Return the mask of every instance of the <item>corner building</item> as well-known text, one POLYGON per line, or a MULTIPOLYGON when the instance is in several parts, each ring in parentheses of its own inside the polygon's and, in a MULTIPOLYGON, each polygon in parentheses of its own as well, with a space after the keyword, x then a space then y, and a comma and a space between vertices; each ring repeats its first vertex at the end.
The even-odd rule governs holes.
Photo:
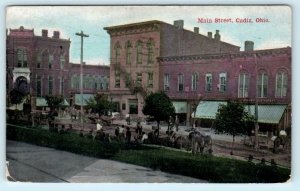
POLYGON ((218 54, 220 53, 239 52, 240 47, 221 41, 221 36, 219 31, 217 30, 213 37, 210 31, 207 36, 199 34, 199 28, 195 27, 194 32, 184 29, 184 20, 175 20, 173 25, 159 21, 151 21, 107 27, 104 28, 110 36, 110 55, 111 59, 110 66, 110 92, 112 97, 112 101, 116 103, 119 112, 123 114, 131 114, 136 116, 143 117, 142 109, 144 104, 144 97, 150 92, 156 92, 160 90, 163 82, 161 78, 160 66, 157 57, 179 56, 212 53, 218 54))

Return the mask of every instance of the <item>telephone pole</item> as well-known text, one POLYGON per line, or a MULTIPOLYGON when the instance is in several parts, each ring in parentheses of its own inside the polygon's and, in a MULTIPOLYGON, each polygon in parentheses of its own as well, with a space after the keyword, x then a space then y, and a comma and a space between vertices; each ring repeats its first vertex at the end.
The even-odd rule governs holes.
POLYGON ((83 33, 83 31, 79 32, 81 33, 76 33, 76 35, 81 37, 81 46, 80 63, 80 89, 81 105, 81 112, 80 110, 81 114, 80 117, 82 129, 83 129, 83 113, 84 115, 83 110, 83 37, 89 37, 89 35, 83 33))

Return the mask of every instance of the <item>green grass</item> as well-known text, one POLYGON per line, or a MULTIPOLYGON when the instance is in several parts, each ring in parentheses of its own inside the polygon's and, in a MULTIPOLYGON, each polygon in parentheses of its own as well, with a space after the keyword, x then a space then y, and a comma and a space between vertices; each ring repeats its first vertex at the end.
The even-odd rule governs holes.
POLYGON ((72 152, 84 155, 102 158, 108 158, 114 160, 147 167, 157 170, 193 177, 219 183, 267 183, 284 182, 289 180, 290 170, 274 166, 269 166, 258 164, 254 164, 250 162, 207 155, 194 156, 186 152, 172 150, 164 148, 139 145, 133 145, 129 146, 118 142, 106 143, 85 138, 75 134, 59 134, 40 129, 25 128, 13 126, 7 126, 7 139, 15 140, 72 152))

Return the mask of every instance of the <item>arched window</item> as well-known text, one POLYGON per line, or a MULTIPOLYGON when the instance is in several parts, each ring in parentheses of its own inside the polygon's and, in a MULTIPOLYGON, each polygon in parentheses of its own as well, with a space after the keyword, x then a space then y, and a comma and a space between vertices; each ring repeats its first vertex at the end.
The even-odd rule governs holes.
POLYGON ((65 56, 66 55, 62 54, 60 56, 60 68, 63 69, 65 65, 65 56))
POLYGON ((246 72, 242 72, 239 74, 238 89, 238 97, 241 98, 246 98, 248 97, 249 85, 249 74, 246 72))
POLYGON ((147 63, 150 64, 154 62, 154 49, 153 51, 154 47, 154 43, 152 39, 149 39, 147 43, 147 48, 148 54, 147 54, 148 56, 147 63))
POLYGON ((288 76, 286 71, 284 70, 279 70, 276 75, 276 82, 275 97, 285 97, 287 93, 288 81, 288 76))
POLYGON ((267 97, 268 83, 268 73, 267 75, 266 71, 262 70, 263 71, 260 71, 258 76, 257 77, 257 97, 261 98, 265 98, 267 97))
POLYGON ((27 67, 27 50, 24 48, 17 48, 17 67, 27 67))
POLYGON ((121 47, 119 42, 118 41, 115 45, 114 50, 115 48, 115 63, 116 65, 120 65, 120 51, 121 47))
POLYGON ((132 46, 130 41, 127 41, 126 46, 126 64, 131 64, 131 50, 132 46))
POLYGON ((41 68, 42 62, 42 52, 38 52, 37 56, 36 65, 37 68, 41 68))
POLYGON ((191 80, 192 86, 191 87, 192 91, 196 91, 197 90, 198 76, 198 72, 197 74, 196 72, 192 74, 192 79, 191 80))
POLYGON ((137 64, 142 64, 142 42, 140 41, 138 41, 136 45, 137 57, 137 64))

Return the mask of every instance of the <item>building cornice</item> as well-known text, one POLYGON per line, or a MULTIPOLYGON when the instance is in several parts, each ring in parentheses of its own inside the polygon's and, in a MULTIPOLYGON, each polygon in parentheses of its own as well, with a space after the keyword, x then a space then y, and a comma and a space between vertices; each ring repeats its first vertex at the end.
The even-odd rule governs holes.
POLYGON ((224 59, 245 58, 249 57, 253 58, 255 54, 258 58, 266 56, 272 56, 285 54, 290 55, 291 53, 291 47, 285 47, 287 48, 269 49, 264 50, 246 51, 224 53, 204 54, 194 55, 174 56, 160 57, 157 58, 158 62, 178 61, 184 61, 188 60, 190 61, 195 60, 199 60, 218 59, 224 59))
POLYGON ((108 27, 104 27, 104 31, 105 29, 109 35, 110 34, 112 36, 116 36, 132 34, 144 33, 151 32, 159 31, 160 29, 160 24, 163 22, 154 20, 155 21, 151 21, 136 23, 123 25, 108 27))

